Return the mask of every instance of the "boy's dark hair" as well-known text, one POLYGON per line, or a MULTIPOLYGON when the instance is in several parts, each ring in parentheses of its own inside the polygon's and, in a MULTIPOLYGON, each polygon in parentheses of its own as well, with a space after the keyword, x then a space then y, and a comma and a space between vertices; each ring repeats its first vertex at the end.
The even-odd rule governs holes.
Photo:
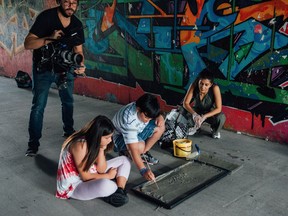
POLYGON ((142 112, 148 117, 153 119, 157 118, 160 114, 160 106, 156 97, 148 93, 145 94, 141 96, 141 97, 137 99, 136 104, 136 108, 137 106, 140 110, 142 112))

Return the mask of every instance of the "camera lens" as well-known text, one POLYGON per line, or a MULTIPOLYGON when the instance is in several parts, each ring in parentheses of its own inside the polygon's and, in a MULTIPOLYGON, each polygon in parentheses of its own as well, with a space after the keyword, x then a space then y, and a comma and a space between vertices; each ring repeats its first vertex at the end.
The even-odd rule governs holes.
POLYGON ((74 53, 71 55, 71 59, 73 59, 73 63, 74 62, 78 65, 82 62, 83 58, 84 57, 80 54, 74 53))
POLYGON ((75 53, 65 50, 66 51, 61 51, 61 56, 65 62, 67 62, 79 65, 82 61, 83 60, 83 56, 80 54, 75 53))

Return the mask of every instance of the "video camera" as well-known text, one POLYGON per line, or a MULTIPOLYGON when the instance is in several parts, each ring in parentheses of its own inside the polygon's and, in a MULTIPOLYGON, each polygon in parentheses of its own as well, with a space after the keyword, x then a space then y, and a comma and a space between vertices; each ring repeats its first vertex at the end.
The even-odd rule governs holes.
POLYGON ((80 63, 83 61, 83 56, 80 54, 72 52, 75 40, 77 40, 77 32, 68 36, 64 36, 60 39, 41 47, 41 55, 42 53, 41 59, 38 64, 38 70, 41 70, 41 68, 51 68, 52 72, 60 74, 58 82, 56 83, 59 89, 66 88, 67 80, 67 73, 71 73, 71 69, 76 69, 81 67, 80 63))
POLYGON ((64 69, 62 70, 66 71, 72 68, 79 68, 81 63, 83 59, 83 56, 80 54, 72 52, 74 51, 67 50, 67 46, 65 43, 59 42, 53 47, 54 51, 51 57, 54 64, 60 68, 54 72, 58 73, 62 73, 61 69, 64 69))

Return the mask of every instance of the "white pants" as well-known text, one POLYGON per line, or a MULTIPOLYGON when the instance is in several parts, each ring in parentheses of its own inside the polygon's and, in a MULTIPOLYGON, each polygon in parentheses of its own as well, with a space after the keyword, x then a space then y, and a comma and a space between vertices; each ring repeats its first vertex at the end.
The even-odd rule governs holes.
MULTIPOLYGON (((90 200, 95 198, 106 197, 112 194, 116 191, 118 187, 115 181, 114 180, 106 179, 99 179, 97 180, 92 180, 84 182, 81 182, 75 189, 71 197, 72 198, 79 200, 90 200)), ((119 156, 107 161, 107 171, 111 168, 117 168, 117 172, 116 179, 119 175, 125 177, 128 181, 129 173, 130 175, 131 164, 128 158, 124 156, 119 156)))

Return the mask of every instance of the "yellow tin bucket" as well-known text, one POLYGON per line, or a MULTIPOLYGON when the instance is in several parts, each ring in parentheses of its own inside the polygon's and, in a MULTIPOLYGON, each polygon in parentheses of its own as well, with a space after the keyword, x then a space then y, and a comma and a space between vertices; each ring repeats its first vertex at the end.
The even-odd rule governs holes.
POLYGON ((177 139, 173 141, 174 156, 177 157, 185 157, 191 154, 192 148, 192 140, 186 139, 177 139))

